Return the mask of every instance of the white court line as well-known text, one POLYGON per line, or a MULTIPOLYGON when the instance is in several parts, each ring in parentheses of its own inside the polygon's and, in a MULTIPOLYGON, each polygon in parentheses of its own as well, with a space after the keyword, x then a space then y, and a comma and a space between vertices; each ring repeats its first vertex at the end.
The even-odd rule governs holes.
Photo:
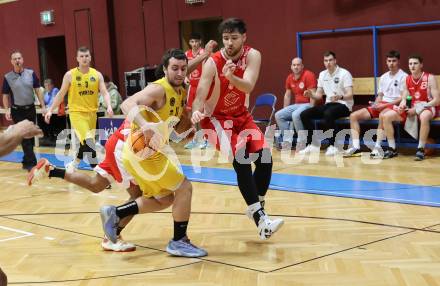
MULTIPOLYGON (((340 192, 327 191, 315 190, 311 190, 301 191, 291 190, 283 188, 282 190, 287 190, 285 191, 291 192, 311 194, 316 194, 327 195, 346 198, 351 199, 349 198, 356 199, 369 199, 377 201, 392 203, 407 203, 416 205, 427 206, 440 206, 440 203, 435 202, 431 201, 425 201, 406 199, 390 197, 379 196, 367 195, 363 195, 350 193, 340 192)), ((278 187, 274 189, 279 189, 278 187)))
POLYGON ((55 240, 55 238, 51 237, 44 237, 44 239, 49 240, 55 240))
POLYGON ((23 234, 23 235, 15 237, 3 239, 0 239, 0 242, 8 241, 13 240, 30 236, 32 236, 35 234, 33 233, 32 233, 20 230, 7 227, 3 226, 0 226, 0 229, 8 230, 9 231, 18 233, 23 234))

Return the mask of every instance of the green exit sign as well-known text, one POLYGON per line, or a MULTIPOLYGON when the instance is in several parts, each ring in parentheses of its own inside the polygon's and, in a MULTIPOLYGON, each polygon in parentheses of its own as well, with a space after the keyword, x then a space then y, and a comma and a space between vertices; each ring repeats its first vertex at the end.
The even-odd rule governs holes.
POLYGON ((42 25, 50 25, 55 23, 54 20, 54 11, 52 10, 47 10, 49 11, 44 11, 40 12, 40 21, 42 25))

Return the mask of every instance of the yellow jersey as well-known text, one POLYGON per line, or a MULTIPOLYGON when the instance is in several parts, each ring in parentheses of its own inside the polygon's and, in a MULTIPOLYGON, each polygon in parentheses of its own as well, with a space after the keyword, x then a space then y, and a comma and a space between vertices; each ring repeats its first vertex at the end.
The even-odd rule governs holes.
MULTIPOLYGON (((154 122, 156 123, 162 121, 164 122, 160 129, 161 134, 166 142, 163 143, 168 142, 168 128, 171 124, 170 119, 174 119, 178 120, 181 116, 184 109, 184 105, 186 98, 186 91, 184 87, 177 88, 177 91, 170 85, 166 77, 164 77, 152 83, 160 85, 164 88, 165 92, 165 102, 163 106, 158 110, 154 110, 150 108, 143 109, 141 113, 147 122, 154 122)), ((133 123, 131 130, 136 130, 138 127, 136 123, 133 123)))
POLYGON ((71 82, 70 87, 68 93, 68 98, 69 112, 97 112, 98 108, 99 90, 99 76, 97 71, 90 67, 88 72, 84 74, 78 68, 74 68, 70 70, 71 74, 71 82))

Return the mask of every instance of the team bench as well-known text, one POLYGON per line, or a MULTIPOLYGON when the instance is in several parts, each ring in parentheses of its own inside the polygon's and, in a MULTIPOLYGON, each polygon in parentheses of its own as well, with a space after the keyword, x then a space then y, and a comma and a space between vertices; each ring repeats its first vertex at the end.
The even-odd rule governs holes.
MULTIPOLYGON (((375 96, 374 83, 374 77, 361 77, 357 78, 353 78, 353 90, 355 105, 353 111, 360 109, 367 106, 369 101, 373 101, 375 96)), ((396 122, 394 125, 396 130, 395 134, 396 144, 400 147, 417 147, 418 142, 409 136, 410 135, 405 136, 405 132, 402 132, 403 128, 400 123, 396 122)), ((440 149, 440 143, 438 139, 440 138, 440 130, 436 130, 436 128, 432 128, 429 136, 437 142, 433 144, 427 144, 427 147, 440 149)), ((371 128, 376 128, 379 122, 379 119, 372 119, 360 121, 360 125, 369 125, 374 126, 371 128)), ((349 126, 350 122, 348 117, 337 119, 336 123, 338 127, 349 126)), ((440 126, 440 117, 436 117, 431 122, 431 127, 440 126)), ((322 120, 314 120, 316 129, 322 120)), ((436 80, 440 88, 440 76, 436 76, 436 80)))

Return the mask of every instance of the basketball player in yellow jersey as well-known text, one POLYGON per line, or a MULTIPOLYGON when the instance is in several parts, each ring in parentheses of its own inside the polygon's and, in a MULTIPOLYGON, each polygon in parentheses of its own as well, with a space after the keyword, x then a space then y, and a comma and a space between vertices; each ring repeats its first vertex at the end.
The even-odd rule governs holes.
MULTIPOLYGON (((145 159, 140 159, 130 150, 131 144, 131 137, 125 142, 124 159, 124 165, 134 178, 141 188, 143 195, 135 200, 117 207, 113 206, 103 206, 100 211, 105 234, 111 241, 116 241, 117 237, 116 233, 119 221, 128 216, 157 211, 163 208, 162 200, 174 197, 172 212, 174 221, 174 237, 169 243, 166 249, 171 255, 189 257, 199 257, 208 255, 206 251, 192 244, 189 240, 186 233, 191 209, 192 185, 185 177, 180 169, 163 153, 157 152, 145 159)), ((188 66, 188 61, 183 51, 178 49, 171 49, 163 56, 162 61, 165 77, 147 86, 146 88, 125 100, 121 106, 122 110, 133 122, 132 128, 138 128, 148 137, 152 136, 149 146, 156 151, 168 142, 166 124, 172 116, 180 117, 183 110, 186 93, 183 86, 188 66), (148 111, 139 111, 143 107, 148 111)))
POLYGON ((54 100, 54 104, 51 105, 45 116, 45 120, 48 124, 54 110, 63 100, 67 91, 68 93, 69 116, 72 128, 81 143, 76 158, 66 166, 66 172, 73 172, 86 154, 89 162, 92 167, 97 165, 97 160, 94 140, 98 106, 99 92, 103 95, 108 107, 106 112, 110 116, 114 115, 111 107, 109 94, 106 88, 102 74, 95 69, 90 67, 91 59, 90 50, 86 47, 80 47, 77 51, 77 55, 78 67, 72 69, 65 74, 63 80, 62 85, 54 100))

